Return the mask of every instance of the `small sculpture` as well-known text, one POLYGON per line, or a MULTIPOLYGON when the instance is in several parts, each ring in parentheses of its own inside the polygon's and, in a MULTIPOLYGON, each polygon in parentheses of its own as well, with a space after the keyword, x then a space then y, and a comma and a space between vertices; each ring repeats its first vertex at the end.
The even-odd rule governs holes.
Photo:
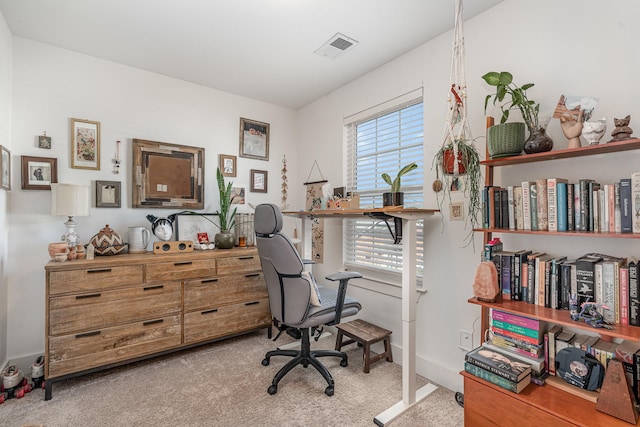
POLYGON ((581 147, 580 138, 583 128, 583 118, 584 110, 580 108, 577 116, 568 110, 560 116, 561 128, 565 136, 568 140, 568 148, 577 148, 581 147))
POLYGON ((611 134, 613 138, 608 142, 614 142, 629 139, 631 138, 632 130, 629 126, 630 120, 630 115, 628 115, 621 119, 614 118, 614 123, 615 127, 611 134))
POLYGON ((160 218, 153 215, 147 215, 146 217, 152 225, 152 232, 159 240, 164 241, 168 241, 171 239, 173 232, 173 224, 176 215, 172 214, 165 218, 160 218))
POLYGON ((583 124, 583 130, 582 135, 585 139, 589 145, 597 145, 603 136, 606 130, 606 118, 601 118, 600 120, 592 122, 590 121, 585 121, 583 124))
POLYGON ((610 308, 601 303, 591 302, 585 302, 580 305, 581 309, 579 312, 578 309, 577 297, 575 295, 570 298, 570 315, 572 320, 577 321, 583 321, 587 324, 595 328, 613 329, 613 327, 606 322, 602 314, 596 310, 599 308, 608 309, 610 308))

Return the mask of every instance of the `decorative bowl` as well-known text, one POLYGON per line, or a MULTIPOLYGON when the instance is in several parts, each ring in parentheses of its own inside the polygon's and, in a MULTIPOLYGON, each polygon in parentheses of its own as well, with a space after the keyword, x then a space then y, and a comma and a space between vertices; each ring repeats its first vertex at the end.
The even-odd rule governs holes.
POLYGON ((116 255, 125 252, 128 247, 128 243, 123 243, 125 244, 98 246, 94 246, 94 251, 95 255, 106 255, 104 256, 112 255, 116 255))
POLYGON ((108 224, 103 228, 101 229, 99 233, 95 234, 91 239, 89 244, 93 245, 96 249, 94 251, 95 255, 116 255, 123 252, 128 248, 128 244, 123 243, 122 239, 108 224))
POLYGON ((66 242, 57 242, 53 243, 48 244, 48 251, 51 258, 53 259, 57 253, 61 253, 66 254, 68 250, 68 243, 66 242))

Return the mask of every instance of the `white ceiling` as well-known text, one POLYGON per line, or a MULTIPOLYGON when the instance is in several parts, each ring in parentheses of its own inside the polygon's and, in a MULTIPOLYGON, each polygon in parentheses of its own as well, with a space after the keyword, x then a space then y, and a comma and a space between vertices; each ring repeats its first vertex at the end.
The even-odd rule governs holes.
MULTIPOLYGON (((454 19, 454 0, 0 0, 0 9, 13 35, 26 38, 258 100, 294 109, 298 109, 452 28, 454 19), (313 52, 338 32, 358 41, 358 45, 334 60, 317 55, 313 52)), ((463 7, 465 21, 504 0, 467 0, 463 7)))

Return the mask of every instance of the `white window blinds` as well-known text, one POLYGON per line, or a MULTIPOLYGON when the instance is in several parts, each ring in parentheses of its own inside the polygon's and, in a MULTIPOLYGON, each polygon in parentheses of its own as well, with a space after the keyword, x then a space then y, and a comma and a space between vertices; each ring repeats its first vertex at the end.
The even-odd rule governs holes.
MULTIPOLYGON (((401 189, 404 193, 404 204, 408 207, 422 207, 423 199, 423 104, 421 97, 365 116, 359 113, 357 120, 345 123, 347 190, 360 194, 360 207, 382 207, 382 193, 390 191, 390 187, 381 178, 382 173, 387 172, 393 179, 401 168, 411 162, 417 162, 418 168, 401 178, 401 189)), ((370 269, 380 272, 397 273, 398 277, 402 270, 402 246, 395 244, 384 221, 368 219, 345 221, 343 240, 344 264, 349 267, 370 269)), ((418 276, 422 278, 423 266, 423 221, 417 221, 417 266, 418 276)), ((393 220, 389 222, 393 229, 393 220)))

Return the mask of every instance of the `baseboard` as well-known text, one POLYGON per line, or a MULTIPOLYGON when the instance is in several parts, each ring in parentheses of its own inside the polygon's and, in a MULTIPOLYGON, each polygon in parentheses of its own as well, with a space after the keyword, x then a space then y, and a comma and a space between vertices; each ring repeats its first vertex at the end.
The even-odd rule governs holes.
MULTIPOLYGON (((463 378, 459 373, 461 369, 452 369, 449 367, 434 362, 419 354, 416 354, 416 373, 443 387, 453 391, 463 391, 463 378)), ((402 348, 392 343, 393 360, 400 365, 402 365, 402 348)))

